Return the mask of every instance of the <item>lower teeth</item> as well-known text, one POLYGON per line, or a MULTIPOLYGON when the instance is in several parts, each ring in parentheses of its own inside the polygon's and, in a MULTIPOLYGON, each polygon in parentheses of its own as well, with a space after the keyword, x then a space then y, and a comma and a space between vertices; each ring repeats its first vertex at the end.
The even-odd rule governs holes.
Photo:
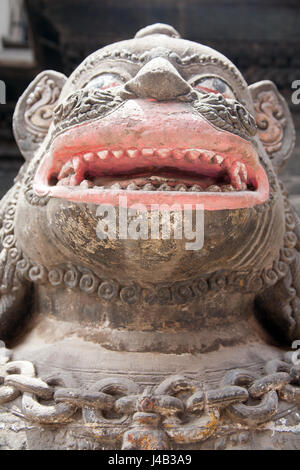
POLYGON ((207 189, 208 192, 221 192, 221 188, 220 187, 216 185, 211 185, 213 186, 209 186, 207 189))
POLYGON ((225 185, 221 186, 222 193, 223 192, 230 192, 235 191, 234 187, 231 185, 225 185))
POLYGON ((139 186, 135 182, 130 183, 126 186, 122 187, 119 183, 115 183, 110 186, 99 186, 88 180, 84 180, 80 183, 79 187, 85 189, 96 188, 106 190, 112 189, 113 190, 144 191, 165 191, 188 192, 230 192, 243 191, 248 189, 244 187, 240 189, 236 189, 231 185, 212 185, 205 188, 195 184, 190 186, 184 184, 170 185, 167 183, 162 183, 164 184, 154 186, 153 184, 149 183, 139 186))
POLYGON ((167 183, 163 183, 163 184, 159 186, 158 190, 161 191, 171 191, 172 189, 167 183))
MULTIPOLYGON (((203 187, 197 184, 181 183, 175 184, 176 180, 165 181, 165 178, 157 177, 150 177, 151 182, 144 183, 140 183, 133 181, 129 183, 114 183, 110 186, 101 186, 101 180, 96 179, 93 181, 85 179, 80 183, 79 187, 83 189, 97 188, 103 190, 121 190, 136 191, 140 190, 145 191, 165 191, 188 192, 230 192, 243 191, 247 190, 247 186, 245 183, 241 185, 241 189, 236 189, 230 184, 211 185, 209 186, 203 187)), ((66 177, 59 182, 60 185, 70 185, 70 177, 66 177)))

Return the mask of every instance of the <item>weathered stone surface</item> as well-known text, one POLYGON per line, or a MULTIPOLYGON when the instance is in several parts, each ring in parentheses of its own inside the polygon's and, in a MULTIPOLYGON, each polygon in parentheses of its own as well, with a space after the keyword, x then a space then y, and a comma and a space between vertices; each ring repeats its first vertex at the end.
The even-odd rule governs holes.
MULTIPOLYGON (((267 361, 282 359, 283 349, 300 335, 299 221, 278 176, 294 149, 295 132, 288 106, 272 81, 262 81, 248 87, 239 70, 223 55, 207 47, 184 40, 168 25, 152 25, 139 32, 136 38, 102 48, 88 57, 69 77, 51 70, 40 73, 20 98, 14 114, 14 135, 26 161, 13 187, 1 201, 1 266, 0 334, 14 349, 12 362, 3 364, 3 384, 22 394, 21 415, 32 423, 39 423, 31 435, 49 425, 38 445, 29 439, 15 446, 54 448, 65 426, 65 446, 72 449, 85 444, 70 437, 77 426, 102 446, 146 449, 200 446, 207 438, 211 449, 219 428, 236 421, 256 430, 255 440, 244 447, 278 445, 267 437, 279 414, 288 415, 285 399, 299 406, 299 388, 288 359, 261 378, 261 369, 267 361), (188 202, 195 214, 196 204, 204 204, 204 246, 189 251, 185 241, 172 234, 167 238, 132 237, 122 235, 122 198, 127 197, 127 205, 143 203, 148 224, 151 204, 176 204, 180 215, 188 202), (99 209, 105 204, 118 209, 116 239, 98 237, 99 209), (196 411, 202 406, 203 415, 181 417, 182 410, 196 411), (253 409, 243 402, 248 395, 260 401, 253 409), (268 426, 266 440, 258 433, 261 424, 268 426)), ((277 440, 283 448, 293 447, 293 434, 298 425, 296 410, 293 424, 286 428, 291 440, 277 440)), ((12 447, 8 439, 2 446, 12 447)))

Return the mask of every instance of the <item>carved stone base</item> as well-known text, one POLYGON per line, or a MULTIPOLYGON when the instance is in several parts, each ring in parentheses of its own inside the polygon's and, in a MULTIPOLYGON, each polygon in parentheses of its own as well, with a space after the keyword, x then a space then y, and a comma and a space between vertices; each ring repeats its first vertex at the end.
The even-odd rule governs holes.
POLYGON ((288 361, 288 356, 276 347, 257 341, 250 344, 231 347, 204 354, 170 354, 109 351, 99 345, 74 337, 58 341, 45 343, 38 328, 12 353, 4 348, 0 348, 2 364, 0 374, 3 378, 0 388, 0 420, 2 432, 0 436, 0 449, 123 449, 127 450, 222 449, 288 449, 299 448, 300 406, 299 368, 288 361))
MULTIPOLYGON (((28 449, 37 450, 119 450, 122 446, 122 441, 117 441, 113 444, 104 440, 99 441, 86 432, 86 427, 82 424, 75 423, 63 425, 53 425, 43 426, 27 422, 17 416, 13 415, 10 410, 6 410, 1 407, 0 416, 1 427, 0 438, 0 450, 23 450, 28 449)), ((180 450, 184 449, 193 450, 292 450, 299 449, 299 435, 300 431, 299 420, 299 409, 286 417, 280 418, 275 422, 269 423, 257 429, 231 424, 224 424, 218 431, 217 435, 197 444, 182 445, 176 444, 171 445, 169 450, 180 450)))

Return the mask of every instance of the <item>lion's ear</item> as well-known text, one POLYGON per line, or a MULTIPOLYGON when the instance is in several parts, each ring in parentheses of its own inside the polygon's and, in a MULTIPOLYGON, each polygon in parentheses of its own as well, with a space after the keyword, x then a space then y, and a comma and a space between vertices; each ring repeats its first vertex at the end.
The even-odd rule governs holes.
POLYGON ((295 130, 291 114, 286 101, 280 93, 274 83, 270 81, 261 81, 249 86, 249 89, 252 96, 255 112, 255 116, 258 128, 258 135, 277 172, 281 170, 290 156, 294 148, 295 142, 295 130))
POLYGON ((64 85, 67 79, 66 75, 53 71, 44 71, 37 76, 31 83, 19 99, 14 113, 13 122, 13 127, 14 135, 20 150, 26 160, 29 161, 35 152, 39 147, 47 134, 49 128, 52 121, 53 111, 57 103, 64 85))

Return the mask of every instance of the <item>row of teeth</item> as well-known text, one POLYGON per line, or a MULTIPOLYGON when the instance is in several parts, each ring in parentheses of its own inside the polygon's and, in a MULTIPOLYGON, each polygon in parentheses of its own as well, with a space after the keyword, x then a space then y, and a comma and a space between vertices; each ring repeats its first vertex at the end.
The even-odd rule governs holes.
MULTIPOLYGON (((234 187, 230 184, 216 185, 211 185, 205 188, 201 187, 202 186, 196 184, 192 185, 188 185, 180 183, 174 186, 167 182, 164 183, 158 186, 156 186, 151 183, 147 183, 142 185, 138 185, 132 182, 126 185, 122 185, 118 183, 115 183, 110 186, 97 186, 92 182, 88 180, 84 180, 80 183, 79 187, 86 189, 91 189, 95 187, 103 190, 107 189, 120 190, 132 190, 155 191, 162 191, 201 192, 230 192, 235 191, 234 187)), ((245 183, 241 190, 247 189, 245 183)))
POLYGON ((91 152, 83 155, 83 159, 89 161, 92 155, 97 155, 101 160, 105 160, 109 158, 114 158, 118 159, 126 157, 133 159, 138 157, 142 157, 149 158, 156 156, 162 159, 167 158, 171 158, 175 160, 180 160, 184 158, 193 162, 200 158, 204 159, 208 162, 215 163, 221 165, 224 160, 222 156, 218 155, 211 151, 200 149, 174 149, 162 148, 158 149, 148 148, 139 149, 133 148, 122 150, 124 149, 116 150, 106 150, 108 149, 101 150, 95 154, 91 152))
POLYGON ((165 148, 157 149, 145 148, 140 150, 132 148, 125 150, 102 150, 96 153, 92 152, 88 152, 82 156, 75 156, 66 162, 62 167, 57 178, 60 179, 70 174, 71 170, 75 171, 85 163, 90 164, 100 161, 105 161, 113 157, 119 160, 120 159, 126 157, 132 159, 139 158, 149 158, 158 157, 160 161, 164 159, 182 160, 183 159, 192 163, 198 160, 202 161, 204 163, 208 163, 220 166, 222 166, 224 159, 221 155, 216 154, 212 151, 197 149, 178 149, 172 150, 165 148))
POLYGON ((230 182, 236 190, 244 190, 248 179, 248 173, 245 164, 237 160, 233 161, 224 158, 220 155, 208 150, 196 149, 178 149, 172 150, 165 148, 158 149, 146 148, 140 150, 132 148, 125 150, 101 150, 97 153, 91 152, 85 154, 81 156, 75 156, 66 162, 59 171, 57 178, 58 184, 75 186, 79 185, 84 179, 85 172, 90 167, 96 167, 99 163, 113 157, 119 159, 126 157, 133 159, 140 156, 139 161, 143 158, 152 157, 153 163, 153 157, 157 156, 160 164, 164 158, 179 160, 185 159, 186 162, 194 163, 198 160, 204 164, 210 164, 218 167, 217 171, 221 171, 225 170, 229 177, 230 182))

